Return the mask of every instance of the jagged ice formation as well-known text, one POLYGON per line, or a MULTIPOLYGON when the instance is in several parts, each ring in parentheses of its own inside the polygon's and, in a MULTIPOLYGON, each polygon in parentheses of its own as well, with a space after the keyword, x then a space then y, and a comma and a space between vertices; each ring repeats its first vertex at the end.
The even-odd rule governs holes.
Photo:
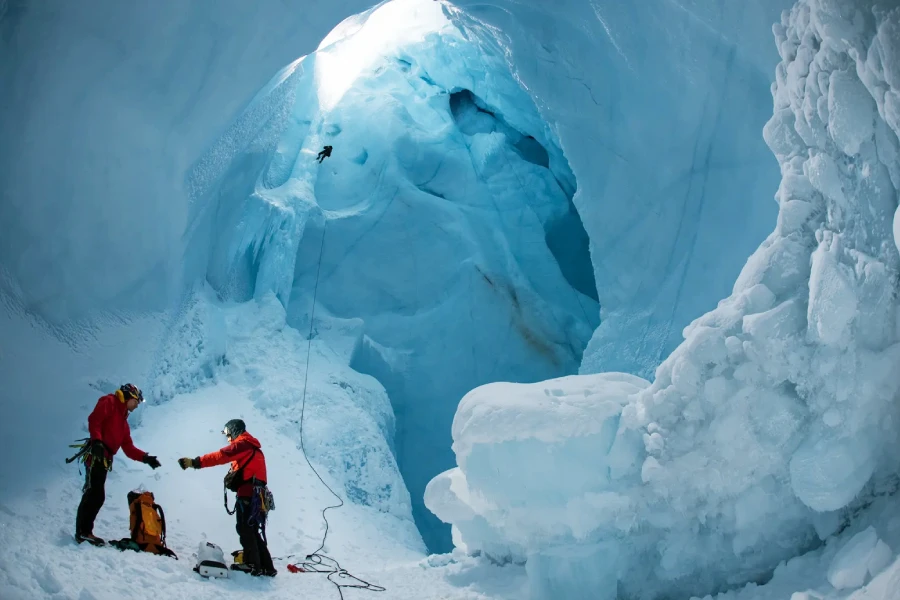
POLYGON ((485 386, 466 395, 454 420, 454 446, 459 466, 431 481, 425 503, 454 527, 454 537, 471 551, 482 550, 503 559, 523 560, 540 598, 661 598, 673 594, 708 594, 750 581, 764 581, 778 562, 813 547, 845 525, 847 517, 885 490, 896 489, 898 466, 898 408, 897 251, 890 227, 900 188, 898 88, 900 9, 886 4, 801 1, 774 28, 781 59, 772 90, 776 107, 763 135, 783 168, 776 229, 748 260, 728 298, 684 329, 685 340, 657 370, 653 384, 606 374, 524 386, 485 386), (534 477, 517 456, 549 456, 538 471, 552 476, 534 477), (492 473, 507 474, 499 487, 492 473), (578 465, 593 465, 587 475, 578 465))

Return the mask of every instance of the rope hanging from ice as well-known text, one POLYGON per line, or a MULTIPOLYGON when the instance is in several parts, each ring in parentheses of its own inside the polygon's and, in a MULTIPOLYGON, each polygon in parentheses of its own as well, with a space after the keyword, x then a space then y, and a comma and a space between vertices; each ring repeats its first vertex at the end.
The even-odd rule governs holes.
MULTIPOLYGON (((321 515, 325 523, 325 531, 320 545, 315 551, 306 555, 304 561, 288 565, 289 570, 295 572, 327 573, 327 579, 336 586, 341 600, 345 599, 341 588, 355 588, 378 592, 386 591, 386 588, 373 584, 354 576, 341 566, 337 560, 319 552, 324 549, 329 530, 329 524, 326 514, 327 510, 339 508, 344 505, 343 499, 324 481, 310 461, 304 446, 303 436, 304 420, 314 318, 317 293, 323 256, 324 245, 327 223, 327 218, 323 229, 316 275, 310 319, 310 325, 301 409, 300 426, 300 447, 306 461, 310 468, 319 480, 340 503, 323 508, 321 515), (339 580, 352 580, 352 583, 340 583, 339 580)), ((297 555, 288 555, 283 559, 289 559, 297 555)))

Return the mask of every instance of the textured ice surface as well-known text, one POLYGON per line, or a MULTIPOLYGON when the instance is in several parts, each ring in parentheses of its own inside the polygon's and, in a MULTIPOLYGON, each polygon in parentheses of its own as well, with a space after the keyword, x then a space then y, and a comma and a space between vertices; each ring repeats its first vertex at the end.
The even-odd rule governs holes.
POLYGON ((194 162, 278 69, 310 50, 344 17, 371 4, 363 0, 326 4, 311 10, 272 0, 251 3, 223 0, 214 6, 169 0, 151 5, 129 5, 113 0, 88 0, 79 4, 10 0, 0 4, 0 86, 4 91, 4 110, 0 112, 0 221, 5 228, 0 240, 0 262, 17 281, 28 310, 59 323, 107 310, 162 310, 178 304, 185 287, 189 288, 204 274, 205 254, 188 245, 195 217, 185 176, 194 162))
POLYGON ((315 331, 355 318, 359 337, 350 365, 381 380, 389 394, 398 420, 397 457, 414 500, 414 515, 432 549, 450 549, 450 530, 424 509, 421 500, 427 480, 453 464, 449 431, 454 408, 469 389, 493 380, 531 381, 577 372, 582 352, 599 320, 585 231, 570 200, 576 184, 558 144, 526 94, 510 74, 501 50, 484 28, 461 29, 448 21, 439 4, 399 0, 352 19, 324 40, 317 51, 285 69, 252 103, 245 116, 262 107, 273 115, 263 129, 235 127, 199 161, 190 178, 197 183, 197 203, 211 221, 197 227, 212 232, 208 279, 221 294, 240 300, 273 292, 287 308, 290 325, 308 331, 314 291, 318 301, 315 331), (335 149, 320 165, 313 158, 326 143, 335 149))
MULTIPOLYGON (((12 224, 0 243, 0 260, 17 281, 28 309, 60 322, 102 310, 172 308, 205 272, 211 234, 202 226, 210 222, 192 193, 211 182, 188 176, 198 158, 222 133, 277 126, 281 98, 276 90, 241 116, 241 111, 276 70, 309 51, 345 16, 369 6, 365 1, 298 8, 273 0, 251 4, 226 0, 213 11, 168 0, 160 10, 130 9, 112 0, 91 0, 75 8, 66 3, 5 3, 0 39, 3 54, 17 59, 0 63, 0 77, 10 93, 2 116, 0 222, 12 224), (127 251, 118 244, 127 235, 127 251)), ((466 14, 445 6, 446 16, 471 28, 488 24, 500 50, 553 132, 578 181, 575 203, 593 241, 593 272, 605 317, 582 368, 586 372, 613 369, 649 375, 680 339, 680 329, 724 297, 744 260, 770 228, 776 206, 767 200, 777 185, 776 165, 757 134, 770 113, 767 90, 776 58, 769 28, 784 0, 725 6, 704 2, 651 0, 632 6, 618 2, 488 2, 459 1, 466 14)), ((331 103, 379 51, 368 48, 335 64, 322 60, 335 83, 328 92, 331 103)), ((497 107, 484 91, 494 86, 491 72, 477 61, 466 65, 483 101, 497 107)), ((365 15, 344 22, 321 43, 353 38, 365 15)), ((303 226, 293 216, 280 235, 297 234, 303 226)), ((219 159, 233 158, 236 147, 222 145, 219 159)))
POLYGON ((730 293, 732 284, 748 256, 771 230, 778 208, 771 199, 778 185, 777 164, 758 133, 772 113, 769 87, 777 60, 770 27, 790 1, 730 3, 656 0, 641 2, 485 2, 463 0, 457 3, 473 16, 499 28, 515 72, 533 97, 545 121, 552 123, 579 184, 575 202, 589 236, 602 320, 586 352, 580 372, 624 371, 650 378, 655 368, 681 340, 682 329, 730 293))
MULTIPOLYGON (((897 130, 890 107, 892 62, 884 61, 884 31, 894 31, 900 13, 853 3, 800 1, 774 29, 782 60, 776 71, 774 114, 764 129, 765 138, 781 164, 783 178, 777 197, 781 209, 776 229, 746 263, 729 298, 684 329, 685 341, 658 367, 653 385, 628 393, 601 378, 582 380, 589 397, 618 397, 612 404, 597 403, 590 413, 609 427, 603 450, 576 444, 570 432, 567 451, 557 455, 558 442, 544 433, 567 427, 571 400, 545 410, 543 420, 532 415, 540 383, 523 389, 485 386, 468 394, 454 420, 454 447, 459 467, 432 480, 425 501, 439 516, 454 524, 456 540, 469 549, 525 562, 531 578, 556 577, 550 565, 566 557, 600 556, 610 585, 597 597, 615 597, 617 578, 619 593, 652 599, 672 592, 702 594, 765 577, 780 561, 819 543, 896 477, 898 454, 897 304, 898 255, 890 224, 897 205, 897 130), (528 454, 508 452, 507 434, 513 429, 520 438, 533 439, 531 452, 551 460, 537 471, 555 475, 534 477, 528 454), (582 469, 590 463, 599 479, 590 496, 568 488, 586 481, 582 469), (498 402, 502 403, 504 428, 492 423, 498 402), (505 477, 513 482, 499 486, 493 481, 505 477)), ((850 550, 834 565, 834 586, 862 586, 877 538, 865 550, 850 550)), ((586 594, 571 578, 563 576, 541 588, 545 598, 586 594)), ((881 549, 877 563, 882 566, 890 551, 881 549)))

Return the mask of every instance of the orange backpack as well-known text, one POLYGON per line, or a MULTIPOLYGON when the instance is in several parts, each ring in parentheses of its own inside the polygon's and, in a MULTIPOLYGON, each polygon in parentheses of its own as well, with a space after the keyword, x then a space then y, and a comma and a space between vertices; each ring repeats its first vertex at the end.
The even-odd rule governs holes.
POLYGON ((165 515, 160 505, 156 504, 152 492, 147 491, 141 492, 128 492, 128 498, 130 514, 130 520, 131 540, 137 544, 140 550, 157 554, 176 557, 174 553, 166 547, 166 530, 165 515))

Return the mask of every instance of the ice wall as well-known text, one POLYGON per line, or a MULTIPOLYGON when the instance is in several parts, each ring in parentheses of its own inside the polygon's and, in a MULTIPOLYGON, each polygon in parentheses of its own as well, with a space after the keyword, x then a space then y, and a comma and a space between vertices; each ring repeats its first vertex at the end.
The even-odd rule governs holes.
POLYGON ((12 274, 27 310, 59 323, 108 310, 161 310, 169 307, 202 274, 187 245, 194 217, 184 179, 189 168, 277 70, 309 51, 344 17, 372 5, 369 0, 357 0, 311 7, 273 0, 128 3, 111 0, 72 2, 7 0, 0 5, 0 88, 4 97, 0 121, 0 219, 4 231, 0 239, 0 264, 12 274))
POLYGON ((421 504, 425 485, 436 474, 453 465, 449 428, 459 399, 471 388, 494 380, 533 381, 577 372, 582 352, 599 320, 586 234, 570 199, 577 185, 556 140, 510 72, 500 47, 484 28, 459 28, 449 21, 438 3, 398 0, 352 18, 325 39, 317 51, 281 72, 191 173, 199 209, 197 240, 211 233, 207 276, 221 295, 241 300, 274 292, 288 310, 289 323, 305 333, 309 328, 314 294, 317 301, 314 334, 325 333, 342 323, 354 322, 360 338, 350 366, 377 377, 387 389, 399 422, 394 446, 421 533, 432 550, 450 550, 450 531, 421 504), (261 129, 247 125, 258 111, 269 115, 261 129), (332 155, 319 164, 314 157, 325 144, 334 147, 332 155))
MULTIPOLYGON (((85 314, 114 310, 145 311, 170 307, 187 287, 206 276, 213 282, 232 258, 243 262, 246 281, 227 279, 249 298, 260 271, 283 300, 293 295, 291 246, 308 226, 325 221, 304 218, 304 204, 278 204, 285 198, 268 197, 249 224, 278 225, 266 230, 241 230, 234 246, 213 235, 215 222, 234 225, 241 214, 213 211, 200 199, 206 185, 233 184, 250 194, 256 182, 238 175, 257 172, 284 126, 295 63, 261 93, 254 110, 240 111, 277 69, 312 49, 325 32, 345 15, 367 7, 367 2, 298 7, 281 2, 156 3, 153 9, 119 2, 94 0, 77 4, 52 2, 3 2, 0 14, 0 83, 7 101, 0 115, 0 223, 0 266, 11 274, 2 289, 13 292, 27 310, 66 326, 85 314), (231 165, 239 152, 246 160, 223 182, 215 165, 231 165), (209 148, 215 155, 200 175, 191 170, 209 148), (272 238, 263 262, 255 264, 262 241, 272 238), (252 148, 228 143, 239 138, 259 141, 252 148)), ((492 43, 534 102, 547 139, 556 139, 579 184, 575 203, 591 237, 594 274, 605 316, 582 368, 587 372, 614 368, 649 374, 688 322, 726 294, 743 260, 770 228, 774 208, 767 200, 776 184, 771 154, 759 144, 759 129, 769 114, 766 91, 774 63, 769 26, 784 3, 622 2, 461 2, 464 13, 445 6, 448 19, 492 33, 492 43)), ((492 71, 476 61, 466 65, 469 89, 518 131, 529 131, 502 97, 490 96, 492 71)), ((361 21, 350 19, 324 42, 326 46, 355 32, 361 21)), ((267 185, 278 187, 294 166, 281 164, 267 185)), ((14 372, 28 391, 28 380, 43 370, 22 368, 14 372)), ((6 406, 19 399, 7 385, 0 393, 6 406)), ((18 352, 4 336, 2 353, 18 352)), ((310 197, 307 187, 291 198, 310 197)))
POLYGON ((585 355, 581 372, 619 370, 651 377, 654 369, 682 339, 681 329, 731 291, 731 285, 749 255, 772 229, 778 207, 771 199, 778 185, 777 164, 758 133, 772 113, 769 86, 777 59, 770 26, 792 1, 720 2, 653 0, 645 2, 479 2, 463 0, 454 3, 467 11, 459 19, 472 18, 498 27, 498 36, 509 49, 510 64, 536 102, 546 122, 552 123, 580 186, 575 202, 591 240, 591 253, 603 319, 585 355))
POLYGON ((700 595, 767 578, 778 562, 810 548, 840 529, 878 493, 895 488, 900 454, 897 301, 899 257, 890 228, 900 189, 898 98, 900 8, 894 3, 800 1, 773 29, 781 58, 773 87, 774 112, 763 133, 781 166, 782 180, 777 196, 780 211, 775 229, 746 263, 729 297, 685 329, 685 341, 657 368, 655 382, 643 389, 626 389, 619 374, 592 375, 518 388, 483 387, 464 398, 454 421, 454 446, 459 466, 430 482, 425 503, 454 527, 455 539, 470 550, 494 554, 498 559, 526 561, 534 598, 663 598, 674 593, 700 595), (537 471, 554 475, 537 478, 521 455, 550 457, 537 471), (504 485, 498 487, 488 473, 503 473, 504 485), (597 467, 587 476, 579 470, 586 461, 597 467))
MULTIPOLYGON (((185 180, 188 169, 232 121, 274 71, 312 49, 341 18, 367 7, 367 2, 297 7, 281 2, 158 3, 151 9, 105 0, 78 3, 7 1, 0 22, 2 60, 0 78, 7 93, 2 119, 0 220, 11 225, 0 243, 0 262, 13 274, 28 309, 60 322, 100 310, 167 308, 204 270, 205 262, 193 246, 198 215, 185 180), (118 248, 123 226, 128 232, 128 250, 118 248)), ((743 261, 769 228, 775 207, 764 199, 776 186, 774 164, 756 135, 768 114, 766 90, 774 61, 768 29, 783 1, 727 5, 701 2, 650 2, 627 6, 617 2, 512 3, 468 3, 456 3, 481 22, 494 26, 516 74, 555 131, 579 180, 580 192, 575 201, 594 243, 593 262, 606 322, 596 335, 583 370, 615 368, 648 374, 678 340, 681 328, 721 298, 743 261)))

